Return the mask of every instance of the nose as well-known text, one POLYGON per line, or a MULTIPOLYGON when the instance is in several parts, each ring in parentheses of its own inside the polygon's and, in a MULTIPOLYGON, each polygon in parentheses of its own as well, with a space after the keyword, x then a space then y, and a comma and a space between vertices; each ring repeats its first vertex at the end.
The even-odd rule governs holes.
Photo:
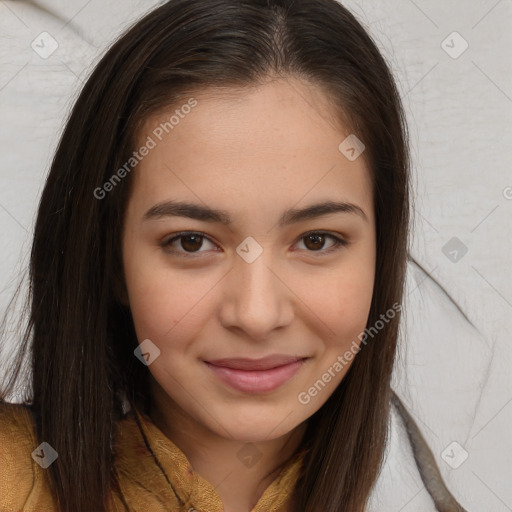
POLYGON ((226 277, 220 314, 221 324, 228 329, 242 331, 245 337, 257 341, 268 339, 274 330, 285 327, 293 320, 293 313, 292 292, 277 269, 277 265, 273 264, 271 250, 266 248, 257 259, 250 263, 236 255, 233 268, 226 277))

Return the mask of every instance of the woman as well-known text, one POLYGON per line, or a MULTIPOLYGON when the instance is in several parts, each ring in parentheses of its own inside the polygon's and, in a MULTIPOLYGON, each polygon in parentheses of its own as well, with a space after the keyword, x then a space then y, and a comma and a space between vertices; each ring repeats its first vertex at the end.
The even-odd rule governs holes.
MULTIPOLYGON (((41 198, 32 249, 30 322, 20 354, 32 343, 32 390, 26 406, 2 404, 3 460, 12 476, 4 481, 3 508, 72 510, 325 511, 364 511, 370 498, 384 458, 392 400, 404 418, 422 477, 438 511, 462 510, 443 484, 431 455, 414 423, 390 388, 403 293, 409 222, 408 155, 405 119, 392 75, 375 45, 354 17, 335 0, 172 0, 147 15, 113 45, 88 79, 66 125, 41 198), (15 470, 26 467, 38 483, 35 490, 16 483, 15 470)), ((20 370, 19 363, 2 395, 11 392, 20 370)))

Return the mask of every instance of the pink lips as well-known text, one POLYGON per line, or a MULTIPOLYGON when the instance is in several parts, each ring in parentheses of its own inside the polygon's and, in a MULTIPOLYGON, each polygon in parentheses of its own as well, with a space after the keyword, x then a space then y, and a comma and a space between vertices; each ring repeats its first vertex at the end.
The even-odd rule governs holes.
POLYGON ((275 390, 289 380, 299 369, 306 358, 283 355, 278 354, 259 359, 233 358, 229 358, 210 361, 205 361, 208 367, 222 380, 237 390, 248 393, 262 393, 275 390))

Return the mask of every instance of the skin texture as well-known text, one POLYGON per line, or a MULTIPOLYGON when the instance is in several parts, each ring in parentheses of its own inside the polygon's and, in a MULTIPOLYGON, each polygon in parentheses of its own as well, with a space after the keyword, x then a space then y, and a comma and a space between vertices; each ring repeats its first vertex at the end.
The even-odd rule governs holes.
MULTIPOLYGON (((133 187, 125 218, 123 238, 123 260, 128 302, 132 312, 139 343, 148 338, 160 349, 160 354, 150 365, 155 424, 186 454, 194 469, 215 486, 227 512, 249 511, 300 443, 308 418, 326 402, 352 363, 333 373, 332 366, 349 348, 366 327, 373 291, 376 253, 374 212, 370 175, 363 156, 350 162, 337 147, 352 132, 332 119, 333 110, 320 88, 290 77, 245 89, 205 90, 193 95, 199 103, 149 153, 133 172, 133 187), (274 391, 252 395, 236 390, 221 381, 203 361, 229 357, 259 358, 273 353, 309 357, 291 379, 274 391), (157 203, 171 199, 191 202, 229 211, 233 226, 180 217, 165 216, 144 221, 143 214, 157 203), (363 209, 367 219, 353 213, 333 213, 280 228, 276 222, 287 208, 303 208, 326 200, 351 202, 363 209), (254 238, 264 251, 251 263, 246 262, 235 250, 248 237, 254 238), (334 377, 306 404, 300 403, 297 396, 311 387, 330 367, 334 377), (236 453, 249 442, 261 457, 251 469, 244 465, 236 453), (319 242, 304 237, 309 231, 326 231, 349 242, 328 253, 336 242, 329 235, 319 242), (182 238, 163 248, 161 244, 180 231, 198 231, 205 235, 201 242, 182 238)), ((172 112, 149 118, 138 136, 142 145, 162 120, 168 119, 172 112)))

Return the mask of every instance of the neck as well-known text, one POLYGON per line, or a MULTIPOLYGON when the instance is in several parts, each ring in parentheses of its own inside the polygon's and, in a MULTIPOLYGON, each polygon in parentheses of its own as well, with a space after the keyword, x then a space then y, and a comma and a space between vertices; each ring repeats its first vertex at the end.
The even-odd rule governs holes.
POLYGON ((224 512, 232 512, 251 511, 261 497, 264 491, 278 475, 282 467, 297 450, 304 435, 306 424, 302 424, 285 436, 260 442, 248 443, 219 436, 184 413, 158 385, 154 385, 152 395, 153 401, 150 414, 153 422, 186 456, 195 472, 210 483, 215 489, 223 504, 224 512))

